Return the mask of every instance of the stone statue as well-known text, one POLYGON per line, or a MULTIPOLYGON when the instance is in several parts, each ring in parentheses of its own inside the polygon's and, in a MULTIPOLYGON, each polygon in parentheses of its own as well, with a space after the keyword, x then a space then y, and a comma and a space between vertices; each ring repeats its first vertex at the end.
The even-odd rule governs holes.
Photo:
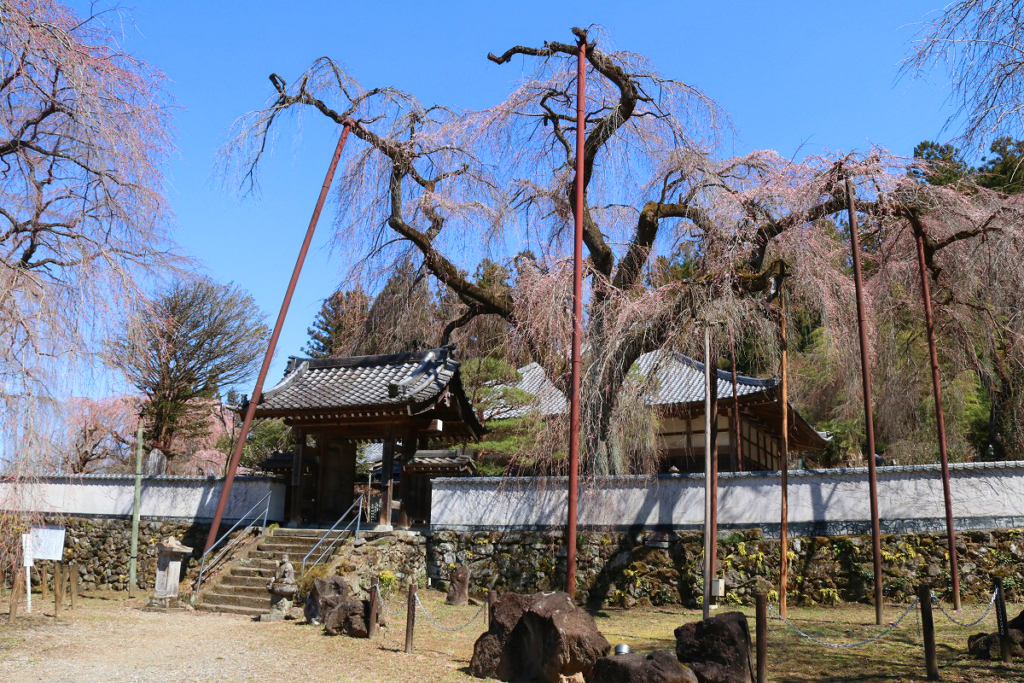
POLYGON ((298 588, 293 567, 289 560, 288 555, 284 554, 279 562, 274 578, 267 585, 267 589, 271 596, 270 612, 260 616, 260 621, 274 621, 283 620, 290 612, 293 606, 292 600, 298 592, 298 588))

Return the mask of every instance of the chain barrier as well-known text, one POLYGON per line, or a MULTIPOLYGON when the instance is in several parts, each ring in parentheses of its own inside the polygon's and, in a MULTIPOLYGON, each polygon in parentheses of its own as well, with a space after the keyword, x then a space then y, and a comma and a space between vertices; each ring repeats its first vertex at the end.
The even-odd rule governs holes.
POLYGON ((461 625, 456 627, 446 627, 437 622, 429 613, 420 600, 418 593, 415 596, 416 603, 419 609, 431 624, 443 631, 452 633, 464 630, 473 624, 483 613, 487 606, 485 602, 479 609, 468 621, 461 625))
POLYGON ((977 625, 983 621, 994 607, 998 591, 994 591, 990 600, 985 610, 979 618, 970 622, 964 622, 960 621, 947 611, 939 599, 935 596, 932 597, 933 604, 937 605, 942 614, 950 621, 959 626, 964 627, 972 627, 977 625))
POLYGON ((376 592, 379 603, 383 608, 386 613, 390 616, 396 616, 400 613, 401 609, 397 607, 393 612, 387 605, 378 584, 374 586, 371 586, 371 592, 376 592))
POLYGON ((833 643, 819 639, 806 633, 794 625, 782 616, 772 604, 768 605, 769 611, 773 617, 781 621, 792 630, 804 638, 823 646, 835 649, 842 649, 859 647, 873 643, 879 640, 898 627, 919 603, 919 599, 915 598, 914 600, 900 616, 897 620, 893 622, 885 629, 881 632, 865 640, 853 643, 833 643))

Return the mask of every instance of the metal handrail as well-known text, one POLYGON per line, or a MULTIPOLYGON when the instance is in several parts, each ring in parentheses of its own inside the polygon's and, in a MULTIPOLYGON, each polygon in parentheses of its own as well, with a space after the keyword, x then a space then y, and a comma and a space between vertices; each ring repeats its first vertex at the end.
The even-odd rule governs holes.
POLYGON ((357 512, 353 518, 338 534, 309 567, 316 566, 334 546, 341 537, 343 533, 351 528, 352 524, 355 523, 355 539, 358 540, 360 528, 360 520, 364 496, 361 494, 327 531, 304 557, 302 563, 302 572, 305 573, 307 560, 338 526, 347 515, 358 505, 359 507, 357 512))
POLYGON ((224 557, 229 550, 246 537, 248 531, 252 529, 261 515, 256 513, 253 519, 239 535, 228 543, 207 563, 207 558, 222 541, 235 531, 242 522, 249 518, 250 514, 262 504, 264 505, 262 513, 261 533, 265 532, 267 519, 272 491, 268 493, 244 513, 226 533, 219 537, 211 547, 202 554, 200 570, 193 594, 199 594, 204 574, 208 564, 211 569, 224 557))

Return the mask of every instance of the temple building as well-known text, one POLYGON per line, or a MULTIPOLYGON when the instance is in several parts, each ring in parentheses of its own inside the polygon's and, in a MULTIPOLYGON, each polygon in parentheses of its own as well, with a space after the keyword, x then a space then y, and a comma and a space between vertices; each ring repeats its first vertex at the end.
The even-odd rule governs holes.
POLYGON ((429 516, 429 478, 471 472, 466 456, 452 456, 447 452, 416 452, 429 439, 432 444, 460 444, 478 441, 484 431, 465 393, 453 346, 412 353, 321 359, 290 359, 283 381, 262 394, 254 418, 280 418, 295 431, 296 443, 290 466, 278 456, 273 468, 276 473, 289 478, 288 522, 295 525, 332 524, 353 505, 359 448, 370 443, 382 443, 381 510, 398 514, 380 513, 380 525, 388 527, 395 516, 400 527, 429 516), (402 487, 409 491, 395 490, 393 473, 401 472, 402 487))
MULTIPOLYGON (((655 409, 658 419, 658 450, 662 471, 698 472, 704 469, 705 395, 704 365, 680 353, 669 351, 655 351, 641 355, 631 369, 631 381, 642 382, 645 403, 655 409)), ((774 378, 760 379, 737 375, 735 394, 738 400, 734 402, 732 374, 728 371, 717 370, 713 376, 718 400, 716 441, 720 472, 780 470, 782 404, 780 398, 780 381, 774 378), (735 438, 738 425, 740 438, 735 438)), ((514 387, 536 398, 524 406, 497 408, 502 417, 517 417, 532 411, 545 415, 559 414, 568 410, 568 403, 564 395, 550 380, 538 364, 532 363, 517 370, 521 379, 514 387)), ((817 432, 789 403, 789 452, 795 453, 825 449, 828 436, 817 432)))

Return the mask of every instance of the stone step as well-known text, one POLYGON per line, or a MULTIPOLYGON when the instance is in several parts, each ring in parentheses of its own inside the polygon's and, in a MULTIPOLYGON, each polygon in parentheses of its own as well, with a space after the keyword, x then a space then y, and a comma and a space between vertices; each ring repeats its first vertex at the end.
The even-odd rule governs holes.
POLYGON ((236 566, 231 569, 229 576, 234 577, 257 577, 268 580, 274 576, 276 565, 271 569, 251 566, 236 566))
POLYGON ((270 577, 251 575, 229 575, 222 578, 220 586, 244 586, 255 587, 261 589, 265 589, 266 584, 270 581, 270 577))
POLYGON ((266 589, 267 580, 261 580, 262 583, 254 585, 244 585, 220 583, 212 589, 217 595, 224 596, 241 596, 264 597, 269 598, 269 594, 266 589))
POLYGON ((258 618, 262 614, 268 611, 268 609, 253 608, 230 605, 221 605, 200 603, 196 609, 210 612, 219 613, 242 615, 254 618, 258 618))
POLYGON ((245 607, 267 611, 270 607, 270 595, 264 590, 263 595, 235 594, 220 592, 222 589, 218 587, 218 592, 204 595, 202 604, 207 605, 215 605, 245 607))

